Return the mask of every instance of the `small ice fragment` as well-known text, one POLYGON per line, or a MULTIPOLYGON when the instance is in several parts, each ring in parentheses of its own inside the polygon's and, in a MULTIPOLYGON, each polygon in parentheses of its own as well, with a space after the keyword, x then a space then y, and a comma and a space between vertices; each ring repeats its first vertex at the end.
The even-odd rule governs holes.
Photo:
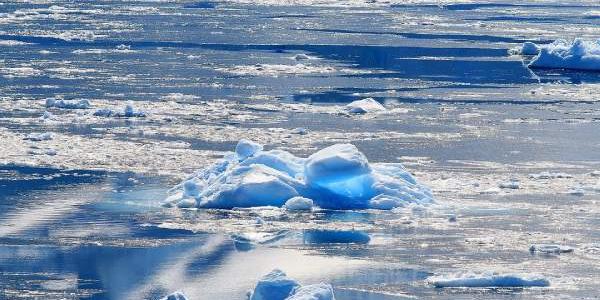
POLYGON ((117 46, 116 49, 122 51, 126 51, 131 49, 131 46, 129 45, 121 44, 117 46))
POLYGON ((263 149, 262 145, 259 144, 249 140, 243 139, 241 140, 240 140, 236 146, 235 151, 238 156, 239 159, 242 160, 252 156, 263 149))
POLYGON ((177 291, 161 299, 162 300, 187 300, 186 296, 181 292, 177 291))
POLYGON ((89 101, 84 99, 85 100, 67 100, 48 98, 50 99, 46 99, 45 107, 49 108, 53 108, 52 107, 56 108, 67 109, 87 109, 91 107, 91 105, 89 101))
POLYGON ((304 128, 300 127, 298 128, 296 128, 291 131, 292 134, 305 135, 308 133, 308 130, 304 128))
POLYGON ((536 252, 547 254, 553 254, 570 253, 574 251, 574 248, 567 246, 558 245, 554 244, 535 244, 530 246, 529 251, 533 253, 536 252))
POLYGON ((524 42, 520 50, 520 54, 525 55, 535 55, 539 52, 539 48, 535 43, 531 42, 524 42))
POLYGON ((125 106, 124 111, 123 113, 124 117, 144 117, 147 115, 143 112, 135 109, 132 103, 130 103, 125 106))
POLYGON ((291 295, 293 290, 299 286, 298 282, 292 279, 288 278, 286 274, 281 270, 275 269, 268 274, 262 277, 258 282, 253 292, 250 297, 250 300, 285 300, 291 295))
POLYGON ((264 218, 263 220, 261 217, 256 217, 255 222, 257 225, 261 225, 265 224, 264 218))
POLYGON ((457 218, 456 215, 452 215, 454 214, 448 216, 448 222, 457 222, 457 218))
POLYGON ((53 149, 49 149, 47 150, 46 151, 46 155, 53 156, 57 155, 57 151, 53 149))
POLYGON ((463 274, 448 276, 437 276, 429 279, 429 282, 437 288, 467 287, 480 288, 505 287, 506 288, 515 287, 546 287, 550 285, 550 282, 545 278, 538 276, 523 276, 515 274, 502 275, 493 273, 495 274, 463 274))
POLYGON ((96 110, 93 115, 95 116, 104 117, 110 117, 116 114, 115 112, 110 109, 106 108, 103 108, 96 110))
POLYGON ((592 172, 591 171, 590 176, 595 177, 600 177, 600 170, 597 170, 592 172))
POLYGON ((296 60, 306 60, 311 58, 308 55, 301 53, 294 56, 295 61, 296 60))
POLYGON ((354 101, 346 105, 346 109, 349 113, 358 114, 363 114, 368 113, 385 111, 387 109, 373 98, 364 98, 366 99, 358 100, 354 101))
POLYGON ((49 120, 54 118, 54 115, 48 111, 45 111, 41 117, 41 118, 45 120, 49 120))
POLYGON ((44 141, 51 140, 54 138, 54 134, 49 132, 44 132, 46 133, 32 133, 28 135, 24 138, 25 140, 38 141, 44 141))
POLYGON ((307 285, 296 288, 291 296, 285 300, 335 300, 333 289, 331 285, 326 283, 318 283, 320 284, 307 285))
POLYGON ((195 199, 191 198, 184 198, 186 199, 182 199, 178 202, 177 203, 177 207, 182 208, 193 208, 197 206, 197 203, 195 199))
POLYGON ((557 173, 544 171, 539 173, 529 174, 529 178, 536 180, 542 179, 546 179, 565 178, 572 178, 573 176, 569 174, 563 173, 557 173))
POLYGON ((520 187, 520 186, 519 182, 515 180, 510 180, 512 181, 503 182, 499 183, 498 186, 499 188, 506 189, 519 189, 520 187))
POLYGON ((288 210, 291 211, 310 211, 312 208, 314 204, 312 199, 305 198, 305 197, 298 196, 296 197, 290 198, 290 199, 286 201, 283 207, 288 210))

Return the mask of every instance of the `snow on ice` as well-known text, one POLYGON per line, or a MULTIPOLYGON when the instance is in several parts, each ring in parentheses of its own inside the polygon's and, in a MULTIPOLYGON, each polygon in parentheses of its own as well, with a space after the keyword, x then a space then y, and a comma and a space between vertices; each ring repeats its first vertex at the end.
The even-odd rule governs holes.
POLYGON ((521 54, 526 55, 531 55, 536 48, 538 49, 537 54, 528 65, 531 68, 546 68, 569 69, 595 71, 600 71, 600 40, 588 41, 581 39, 574 39, 573 41, 559 40, 547 45, 536 45, 532 43, 528 43, 524 44, 521 50, 521 54))
POLYGON ((385 111, 387 109, 373 98, 364 98, 366 99, 357 100, 350 103, 346 105, 347 111, 354 114, 363 114, 368 113, 385 111))
POLYGON ((307 158, 301 158, 282 150, 274 150, 264 151, 262 145, 246 140, 241 140, 236 147, 235 153, 229 153, 222 160, 197 172, 171 190, 171 194, 166 201, 165 206, 170 206, 231 209, 236 207, 283 206, 292 198, 299 196, 313 200, 313 205, 329 209, 362 209, 367 208, 390 209, 408 204, 425 204, 433 201, 430 189, 418 183, 412 175, 400 164, 370 164, 364 154, 351 144, 337 144, 318 151, 307 158))

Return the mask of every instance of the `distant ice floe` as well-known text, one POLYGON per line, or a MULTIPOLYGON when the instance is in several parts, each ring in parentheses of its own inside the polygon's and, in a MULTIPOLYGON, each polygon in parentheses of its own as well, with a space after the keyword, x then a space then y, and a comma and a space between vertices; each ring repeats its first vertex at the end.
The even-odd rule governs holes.
POLYGON ((574 248, 572 247, 554 244, 535 244, 530 246, 529 251, 532 253, 553 254, 569 253, 574 252, 574 248))
POLYGON ((513 51, 523 55, 536 55, 527 66, 533 68, 573 69, 577 70, 600 71, 600 40, 592 41, 588 41, 581 39, 574 39, 573 41, 559 40, 547 45, 539 45, 529 42, 525 43, 521 48, 513 51))
MULTIPOLYGON (((165 203, 166 206, 231 209, 236 207, 283 206, 292 198, 300 196, 311 199, 318 207, 332 209, 391 209, 409 204, 425 204, 433 202, 432 194, 429 188, 418 183, 414 177, 400 164, 370 164, 365 156, 352 144, 337 144, 318 151, 307 158, 301 158, 282 150, 274 150, 264 151, 262 145, 246 140, 241 140, 236 147, 236 152, 227 154, 224 159, 195 173, 182 183, 173 188, 165 203)), ((308 202, 302 199, 303 205, 308 202)))
POLYGON ((120 112, 116 111, 106 108, 96 110, 93 115, 95 116, 104 117, 123 117, 127 118, 138 117, 142 118, 148 116, 145 112, 138 110, 134 108, 133 104, 127 104, 123 110, 123 112, 120 112))
POLYGON ((248 298, 250 300, 335 300, 333 289, 330 284, 322 283, 302 286, 295 280, 290 278, 281 270, 275 269, 260 279, 256 285, 254 291, 249 293, 248 298))
POLYGON ((72 109, 88 109, 92 106, 88 100, 67 100, 57 99, 49 98, 51 99, 47 99, 45 104, 46 108, 51 108, 72 109))
POLYGON ((32 133, 26 136, 24 139, 34 141, 46 141, 51 140, 54 138, 54 134, 49 132, 44 132, 46 133, 32 133))
POLYGON ((550 282, 546 278, 539 276, 531 276, 515 274, 500 274, 492 273, 478 274, 471 273, 467 274, 461 274, 445 276, 437 276, 427 279, 434 286, 438 288, 452 288, 457 287, 480 288, 493 288, 498 287, 509 288, 532 287, 545 287, 550 286, 550 282))
POLYGON ((0 40, 0 46, 20 46, 27 45, 31 45, 33 44, 25 42, 14 40, 0 40))
POLYGON ((239 66, 217 68, 216 71, 242 76, 268 76, 272 77, 298 75, 312 75, 337 73, 348 74, 356 74, 369 73, 373 71, 345 68, 338 68, 331 66, 323 66, 308 64, 303 64, 299 63, 294 65, 276 64, 237 65, 239 66))
POLYGON ((354 101, 346 105, 346 109, 349 113, 358 114, 363 114, 367 113, 376 112, 386 111, 385 107, 374 99, 372 98, 366 98, 360 100, 354 101))
POLYGON ((536 180, 545 179, 554 179, 573 178, 573 175, 567 174, 568 173, 554 172, 549 172, 545 171, 539 173, 529 174, 529 178, 532 179, 536 180))
POLYGON ((161 299, 162 300, 188 300, 187 297, 181 292, 177 291, 161 299))

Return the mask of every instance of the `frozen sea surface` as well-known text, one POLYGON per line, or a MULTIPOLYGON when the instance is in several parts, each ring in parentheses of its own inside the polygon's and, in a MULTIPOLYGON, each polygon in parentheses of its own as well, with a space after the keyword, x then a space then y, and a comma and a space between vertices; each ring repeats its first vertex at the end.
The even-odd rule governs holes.
POLYGON ((304 285, 331 283, 337 299, 596 299, 600 272, 600 175, 600 133, 599 73, 569 70, 529 69, 527 59, 508 52, 528 40, 542 45, 558 39, 597 39, 600 35, 600 5, 595 1, 360 1, 310 0, 290 1, 45 1, 0 3, 0 299, 158 299, 180 290, 190 299, 243 299, 261 277, 277 267, 304 285), (275 208, 220 210, 188 210, 160 207, 168 189, 191 173, 217 161, 242 138, 256 140, 268 150, 278 148, 303 157, 334 143, 352 143, 373 163, 402 163, 418 180, 432 188, 437 204, 386 211, 363 210, 351 211, 318 210, 292 212, 275 208), (435 288, 431 279, 490 274, 544 277, 549 287, 467 287, 435 288), (347 103, 371 97, 384 105, 386 110, 362 114, 348 114, 347 103), (551 245, 542 249, 570 249, 574 251, 529 251, 535 245, 551 245))

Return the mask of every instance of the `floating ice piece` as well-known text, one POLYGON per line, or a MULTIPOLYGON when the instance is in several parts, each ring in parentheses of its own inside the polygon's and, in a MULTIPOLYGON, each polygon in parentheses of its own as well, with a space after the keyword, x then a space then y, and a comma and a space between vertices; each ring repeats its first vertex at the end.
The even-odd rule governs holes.
POLYGON ((294 290, 293 294, 285 300, 335 300, 333 289, 331 285, 326 283, 320 283, 318 284, 308 285, 302 286, 294 290))
POLYGON ((498 186, 499 188, 506 189, 518 189, 520 188, 520 184, 519 182, 515 180, 510 180, 512 181, 503 182, 499 183, 498 186))
POLYGON ((533 253, 537 252, 547 254, 553 254, 570 253, 574 251, 574 248, 567 246, 552 244, 535 244, 530 246, 529 250, 533 253))
POLYGON ((141 117, 146 117, 146 113, 139 110, 136 110, 132 104, 127 104, 124 109, 122 113, 114 111, 110 109, 106 108, 99 109, 95 111, 93 115, 95 116, 104 117, 123 117, 127 118, 138 117, 143 118, 141 117))
POLYGON ((38 141, 44 141, 51 140, 54 138, 54 134, 49 132, 44 132, 46 133, 32 133, 28 135, 24 138, 25 140, 38 141))
POLYGON ((52 107, 56 108, 69 109, 87 109, 91 107, 91 105, 89 101, 84 99, 85 100, 63 100, 61 99, 59 100, 51 98, 46 100, 45 106, 48 108, 52 108, 52 107))
POLYGON ((300 127, 298 128, 296 128, 291 131, 292 134, 305 135, 308 133, 308 130, 304 128, 300 127))
POLYGON ((572 187, 574 188, 570 188, 567 192, 567 194, 575 196, 584 196, 585 194, 585 190, 581 187, 572 187))
POLYGON ((364 98, 366 99, 358 100, 354 101, 346 105, 347 111, 354 114, 363 114, 368 113, 385 111, 387 109, 373 98, 364 98))
POLYGON ((600 177, 600 171, 597 170, 592 172, 591 171, 590 176, 595 177, 600 177))
POLYGON ((557 40, 551 44, 539 46, 539 52, 527 66, 531 68, 547 68, 570 69, 596 71, 600 71, 600 41, 585 41, 581 39, 576 39, 571 42, 563 40, 557 40))
POLYGON ((305 198, 303 197, 298 196, 296 197, 290 198, 290 199, 286 201, 283 207, 288 210, 291 211, 310 211, 312 208, 314 204, 312 199, 305 198))
POLYGON ((181 292, 177 291, 161 299, 162 300, 187 300, 186 296, 181 292))
POLYGON ((521 47, 515 48, 508 51, 512 54, 529 55, 534 55, 538 54, 539 50, 539 46, 532 42, 524 42, 521 47))
POLYGON ((369 164, 366 158, 355 146, 348 144, 337 144, 318 151, 308 158, 300 158, 281 150, 262 151, 262 146, 251 141, 243 140, 238 143, 235 153, 229 154, 222 160, 211 166, 197 172, 184 182, 173 189, 166 205, 173 205, 184 199, 194 198, 199 208, 223 208, 269 206, 281 207, 291 198, 298 196, 312 199, 314 204, 322 208, 337 209, 355 209, 366 208, 389 209, 410 203, 425 204, 433 201, 431 191, 426 187, 416 182, 413 176, 399 164, 369 164))
POLYGON ((454 276, 437 276, 429 279, 429 282, 438 288, 465 287, 481 288, 504 287, 546 287, 550 285, 550 282, 545 278, 538 276, 525 276, 514 274, 509 274, 503 275, 493 273, 495 274, 462 274, 454 276))
POLYGON ((252 294, 249 299, 252 300, 284 300, 288 298, 295 288, 299 286, 298 282, 292 279, 288 278, 286 274, 281 270, 275 269, 260 279, 257 284, 252 294))
POLYGON ((573 176, 569 174, 565 173, 557 173, 544 171, 539 173, 533 174, 529 174, 529 178, 537 180, 540 179, 547 179, 566 178, 572 178, 573 176))
POLYGON ((308 55, 301 53, 294 56, 295 61, 296 60, 306 60, 311 58, 308 55))

